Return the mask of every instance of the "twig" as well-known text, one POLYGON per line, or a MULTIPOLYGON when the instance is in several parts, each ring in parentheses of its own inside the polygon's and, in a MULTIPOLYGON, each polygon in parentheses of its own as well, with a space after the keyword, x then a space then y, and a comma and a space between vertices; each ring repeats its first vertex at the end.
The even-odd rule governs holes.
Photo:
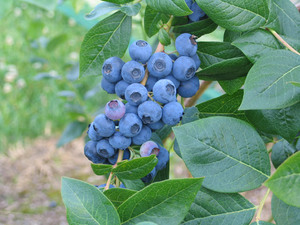
MULTIPOLYGON (((118 162, 121 162, 123 158, 124 150, 119 149, 118 158, 116 164, 112 167, 114 168, 116 167, 118 162)), ((107 190, 109 189, 109 186, 111 182, 113 176, 113 172, 111 172, 107 181, 106 185, 104 189, 107 190)), ((116 186, 119 187, 120 183, 118 178, 116 178, 116 186)))
POLYGON ((270 192, 270 189, 268 189, 265 195, 260 203, 257 214, 256 219, 257 223, 259 222, 261 215, 262 210, 266 200, 270 192))
POLYGON ((185 100, 185 105, 186 107, 190 107, 194 105, 197 101, 203 94, 205 92, 212 82, 213 81, 204 81, 200 86, 200 87, 196 94, 191 98, 185 100))
POLYGON ((266 29, 269 30, 281 43, 291 51, 299 55, 300 55, 300 53, 287 43, 277 32, 272 29, 268 28, 266 29))

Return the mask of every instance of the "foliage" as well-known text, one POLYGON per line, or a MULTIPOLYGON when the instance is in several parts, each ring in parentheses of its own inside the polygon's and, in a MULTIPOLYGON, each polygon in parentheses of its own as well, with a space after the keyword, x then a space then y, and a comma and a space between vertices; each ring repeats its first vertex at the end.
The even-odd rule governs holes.
MULTIPOLYGON (((299 115, 300 89, 300 55, 294 41, 299 36, 300 16, 293 4, 282 0, 264 0, 255 2, 238 0, 196 0, 197 4, 204 10, 208 17, 198 22, 189 23, 187 17, 191 13, 184 0, 166 1, 131 1, 113 0, 115 12, 99 22, 86 34, 81 48, 80 63, 80 76, 100 75, 103 62, 108 58, 114 56, 123 56, 130 40, 132 16, 139 12, 143 16, 145 33, 150 37, 156 37, 160 43, 158 49, 163 45, 169 45, 178 34, 186 32, 200 36, 211 32, 219 26, 225 28, 224 42, 198 41, 198 55, 202 63, 196 75, 208 85, 211 81, 218 81, 227 94, 197 105, 196 108, 186 109, 186 114, 180 125, 172 128, 165 127, 154 135, 155 139, 171 140, 171 147, 176 143, 176 152, 183 160, 194 178, 168 180, 168 167, 149 185, 144 188, 139 179, 152 170, 157 162, 155 156, 118 162, 114 166, 92 165, 94 172, 99 175, 110 173, 106 188, 102 190, 80 181, 64 178, 62 184, 62 196, 67 209, 67 217, 70 224, 142 224, 148 222, 159 224, 250 224, 257 208, 256 224, 270 224, 260 220, 262 207, 270 191, 274 194, 272 205, 273 216, 278 224, 288 224, 289 215, 299 211, 299 153, 299 143, 300 119, 299 115), (277 171, 272 175, 269 154, 272 150, 266 148, 266 142, 272 145, 283 136, 294 151, 276 160, 277 171), (258 188, 262 185, 269 188, 258 208, 237 193, 258 188), (126 186, 126 190, 115 189, 107 190, 113 177, 117 186, 122 182, 126 186), (109 210, 111 216, 104 222, 109 210), (170 134, 173 129, 176 140, 170 134), (107 210, 99 210, 105 206, 107 210), (290 206, 294 212, 289 212, 290 206)), ((105 12, 105 5, 111 8, 111 4, 101 3, 105 12)), ((133 145, 130 151, 139 152, 133 145)), ((299 218, 294 218, 296 224, 300 223, 299 218)), ((199 96, 191 98, 195 103, 199 96)))

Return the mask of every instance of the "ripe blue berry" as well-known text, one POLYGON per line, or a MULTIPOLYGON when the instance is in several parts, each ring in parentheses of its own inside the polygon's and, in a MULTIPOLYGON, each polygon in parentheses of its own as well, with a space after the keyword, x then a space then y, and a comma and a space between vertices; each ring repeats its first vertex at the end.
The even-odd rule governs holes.
POLYGON ((162 52, 157 52, 152 55, 147 64, 147 67, 151 75, 158 78, 162 78, 166 76, 171 73, 173 64, 172 59, 166 54, 162 52))
POLYGON ((96 145, 97 147, 97 142, 93 141, 88 141, 85 145, 84 149, 84 153, 87 158, 92 162, 96 164, 100 164, 105 162, 107 160, 104 158, 97 154, 97 150, 96 145))
POLYGON ((103 114, 99 114, 95 119, 93 125, 93 127, 98 134, 104 137, 110 137, 115 131, 115 125, 113 121, 108 118, 103 114))
POLYGON ((106 91, 107 93, 111 94, 115 94, 115 84, 108 81, 103 77, 102 76, 101 85, 102 89, 106 91))
POLYGON ((157 157, 158 161, 157 165, 155 167, 157 171, 161 170, 165 168, 169 160, 169 153, 164 147, 160 146, 159 145, 160 151, 157 157))
POLYGON ((155 123, 149 124, 147 125, 153 130, 157 130, 163 128, 165 124, 161 121, 163 120, 159 120, 159 121, 155 123))
POLYGON ((191 8, 192 4, 193 4, 193 0, 185 0, 186 3, 189 8, 191 8))
POLYGON ((194 96, 197 92, 200 86, 198 76, 197 78, 196 76, 191 79, 190 80, 181 82, 181 83, 178 89, 178 94, 183 97, 186 98, 188 98, 194 96))
POLYGON ((152 133, 151 129, 147 126, 143 126, 143 127, 140 133, 136 136, 132 138, 132 140, 133 144, 137 145, 141 145, 147 141, 149 141, 152 135, 152 133))
POLYGON ((147 100, 148 96, 148 92, 146 88, 142 84, 138 83, 134 83, 130 85, 129 85, 125 91, 125 98, 128 102, 128 103, 132 105, 137 106, 143 102, 147 100))
POLYGON ((142 40, 138 40, 131 44, 129 48, 129 54, 132 59, 138 62, 140 62, 144 64, 148 61, 152 54, 152 48, 147 42, 142 40))
POLYGON ((153 180, 156 175, 157 172, 155 168, 149 173, 149 174, 142 178, 140 179, 145 183, 149 183, 153 180))
POLYGON ((116 57, 111 57, 105 61, 102 67, 102 73, 104 78, 108 81, 112 83, 115 83, 122 79, 121 74, 121 70, 124 64, 124 63, 120 58, 116 57))
POLYGON ((132 113, 137 114, 138 108, 137 106, 134 106, 128 103, 125 104, 126 109, 126 113, 132 113))
POLYGON ((201 63, 201 62, 199 58, 198 54, 196 54, 191 57, 195 62, 196 68, 196 70, 200 67, 201 63))
POLYGON ((174 61, 179 57, 175 54, 171 54, 167 55, 173 60, 171 61, 174 61))
POLYGON ((129 137, 133 137, 139 134, 142 128, 142 122, 138 116, 136 114, 132 113, 126 113, 120 121, 119 124, 119 130, 124 136, 129 137))
POLYGON ((157 101, 164 104, 169 102, 176 101, 176 88, 173 82, 167 79, 162 79, 158 81, 157 81, 154 86, 153 89, 153 98, 157 101))
POLYGON ((116 82, 115 88, 115 92, 120 98, 125 99, 125 91, 126 89, 130 84, 123 80, 119 81, 117 84, 116 82))
POLYGON ((172 126, 173 126, 179 123, 182 118, 183 114, 183 108, 180 103, 176 102, 171 102, 167 104, 166 104, 163 109, 163 113, 162 120, 165 124, 172 126))
POLYGON ((103 137, 101 136, 95 131, 94 126, 94 122, 92 122, 89 126, 87 133, 90 139, 94 141, 98 141, 102 139, 103 137))
POLYGON ((125 185, 122 183, 121 183, 119 187, 121 188, 125 188, 126 189, 125 185))
POLYGON ((144 124, 149 124, 154 123, 160 120, 162 116, 162 110, 160 105, 155 102, 151 101, 147 101, 138 106, 138 115, 144 124))
POLYGON ((114 120, 118 120, 122 118, 124 116, 125 112, 126 109, 124 104, 119 100, 112 100, 106 104, 105 109, 105 114, 109 119, 114 120))
POLYGON ((185 56, 181 56, 174 62, 173 73, 174 76, 177 80, 184 81, 191 79, 195 74, 196 70, 196 65, 194 60, 190 57, 185 56))
POLYGON ((192 35, 188 33, 183 33, 176 38, 175 43, 176 48, 178 52, 181 56, 192 56, 196 54, 197 48, 197 43, 195 40, 195 36, 192 35))
POLYGON ((128 148, 131 144, 131 138, 126 137, 121 134, 120 132, 115 132, 117 133, 113 133, 115 134, 109 138, 109 142, 112 147, 116 149, 124 149, 128 148))
POLYGON ((104 139, 100 140, 97 144, 97 147, 96 145, 98 155, 99 155, 105 158, 108 158, 114 155, 115 153, 115 149, 110 145, 108 140, 104 139))
POLYGON ((123 68, 122 66, 122 71, 121 73, 124 80, 129 83, 138 83, 142 81, 144 77, 145 73, 145 71, 143 65, 137 62, 132 60, 124 64, 123 68))
POLYGON ((140 148, 140 153, 141 157, 147 157, 153 154, 158 155, 160 150, 158 144, 156 144, 156 143, 152 141, 148 141, 143 144, 142 145, 140 148))
POLYGON ((206 16, 205 12, 201 9, 197 3, 195 3, 197 2, 193 3, 191 7, 189 8, 194 12, 188 16, 190 20, 190 21, 195 22, 200 20, 206 16))
POLYGON ((177 89, 179 87, 180 83, 180 81, 175 78, 172 73, 170 74, 166 77, 164 78, 167 79, 168 79, 172 81, 176 88, 177 89))
POLYGON ((146 83, 145 87, 147 88, 148 92, 152 92, 154 84, 158 81, 158 78, 151 76, 149 76, 146 83))

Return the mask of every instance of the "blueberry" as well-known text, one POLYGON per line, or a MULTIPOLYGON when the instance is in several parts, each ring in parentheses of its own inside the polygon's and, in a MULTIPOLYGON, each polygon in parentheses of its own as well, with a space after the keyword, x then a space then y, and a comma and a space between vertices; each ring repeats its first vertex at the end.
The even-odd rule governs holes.
POLYGON ((126 109, 124 104, 119 100, 112 100, 108 102, 105 107, 105 114, 109 119, 114 120, 118 120, 122 118, 124 116, 125 112, 126 109))
POLYGON ((172 81, 176 88, 177 89, 179 87, 180 83, 180 81, 179 81, 174 77, 172 73, 170 74, 166 77, 164 78, 167 79, 168 79, 172 81))
POLYGON ((122 183, 121 183, 119 187, 121 188, 125 188, 126 189, 125 185, 122 183))
POLYGON ((130 84, 123 80, 119 81, 117 84, 116 82, 115 88, 115 92, 120 98, 125 99, 125 91, 126 89, 130 84))
POLYGON ((147 126, 143 126, 143 127, 140 133, 136 136, 132 138, 132 140, 133 144, 137 145, 141 145, 147 141, 149 141, 152 135, 152 133, 151 129, 147 126))
POLYGON ((129 50, 130 57, 134 60, 138 62, 140 62, 144 64, 148 61, 152 54, 152 48, 147 42, 142 40, 137 40, 139 41, 136 41, 130 45, 129 50))
POLYGON ((126 137, 121 134, 120 132, 115 132, 117 133, 113 133, 115 134, 109 138, 109 142, 112 147, 116 149, 124 149, 128 148, 131 144, 131 138, 126 137))
POLYGON ((124 64, 123 68, 122 66, 122 71, 121 73, 124 80, 129 83, 138 83, 142 81, 144 77, 145 73, 145 71, 143 65, 137 62, 132 60, 124 64))
POLYGON ((193 0, 185 0, 186 3, 189 8, 191 8, 192 4, 193 4, 193 0))
POLYGON ((188 16, 190 21, 195 22, 200 20, 206 16, 205 12, 201 9, 197 3, 195 1, 195 4, 194 2, 190 8, 192 12, 193 10, 193 13, 188 16))
POLYGON ((195 36, 192 35, 188 33, 183 33, 176 38, 175 43, 176 48, 178 52, 181 56, 192 56, 196 54, 197 48, 197 43, 195 40, 195 36))
POLYGON ((94 141, 98 141, 102 139, 103 137, 101 136, 95 131, 94 126, 94 122, 92 122, 89 126, 87 133, 90 139, 94 141))
POLYGON ((129 160, 130 158, 130 151, 127 149, 125 149, 123 155, 123 160, 129 160))
POLYGON ((179 57, 175 54, 171 54, 167 55, 173 60, 171 61, 174 61, 179 57))
POLYGON ((181 83, 178 89, 178 94, 183 97, 186 98, 188 98, 194 96, 197 92, 200 86, 198 76, 197 78, 196 76, 191 79, 190 80, 181 82, 181 83))
POLYGON ((156 166, 155 165, 156 171, 157 171, 161 170, 165 168, 169 160, 169 153, 164 147, 160 146, 159 147, 160 151, 159 152, 158 157, 157 155, 158 162, 156 166))
POLYGON ((116 57, 111 57, 105 61, 102 67, 102 73, 104 78, 108 81, 112 83, 115 83, 122 79, 121 74, 121 70, 124 64, 124 63, 120 58, 116 57))
POLYGON ((99 155, 105 158, 108 158, 114 155, 115 154, 115 150, 110 144, 108 140, 104 139, 103 139, 98 142, 97 143, 97 147, 96 145, 98 155, 99 155))
POLYGON ((137 106, 134 106, 128 103, 125 104, 126 109, 126 113, 132 113, 137 114, 138 108, 137 106))
POLYGON ((183 108, 180 103, 176 102, 171 102, 167 104, 166 104, 163 109, 162 121, 166 124, 172 126, 173 126, 179 123, 182 118, 183 114, 183 108))
POLYGON ((143 102, 147 100, 148 96, 148 92, 146 88, 142 84, 138 83, 134 83, 134 84, 129 85, 125 91, 125 98, 128 102, 128 103, 132 105, 137 106, 143 102))
POLYGON ((157 81, 154 86, 153 89, 153 98, 157 101, 164 104, 169 102, 176 101, 176 88, 173 82, 167 79, 162 79, 158 81, 157 81))
POLYGON ((105 114, 99 114, 95 119, 93 125, 93 127, 98 134, 104 137, 110 137, 115 131, 115 126, 114 122, 105 116, 105 114))
POLYGON ((201 62, 199 58, 198 54, 196 54, 190 57, 194 60, 196 66, 196 70, 200 67, 201 63, 201 62))
POLYGON ((162 52, 157 52, 152 55, 147 64, 147 67, 151 75, 158 78, 162 78, 166 76, 171 73, 173 64, 172 59, 166 54, 162 52))
POLYGON ((159 121, 155 123, 149 124, 147 125, 153 130, 157 130, 163 128, 165 124, 161 121, 163 120, 159 120, 159 121))
POLYGON ((173 73, 174 76, 177 80, 184 81, 191 79, 195 74, 196 70, 196 65, 194 60, 190 57, 185 56, 181 56, 174 62, 173 73))
POLYGON ((96 145, 97 147, 97 142, 93 141, 88 141, 85 145, 84 149, 84 153, 87 158, 91 161, 96 164, 101 164, 105 162, 107 160, 104 158, 97 154, 97 150, 96 145))
POLYGON ((145 87, 147 88, 148 92, 152 92, 154 84, 158 81, 158 78, 154 77, 150 75, 147 80, 145 87))
POLYGON ((153 154, 158 155, 160 150, 158 144, 154 143, 156 142, 150 141, 146 141, 148 142, 143 143, 141 147, 140 148, 140 153, 141 157, 147 157, 153 154))
POLYGON ((124 136, 129 137, 133 137, 139 134, 142 128, 142 122, 138 116, 136 114, 132 113, 126 113, 122 119, 120 121, 119 126, 119 130, 124 136))
MULTIPOLYGON (((102 184, 102 185, 97 186, 97 188, 105 188, 106 186, 106 184, 102 184)), ((114 188, 115 188, 115 186, 111 184, 109 185, 109 189, 114 188)))
POLYGON ((149 124, 154 123, 160 120, 162 116, 162 109, 160 105, 155 102, 151 101, 147 101, 138 106, 138 115, 141 119, 144 124, 149 124))
MULTIPOLYGON (((117 151, 112 157, 108 158, 108 160, 111 165, 115 165, 117 162, 119 151, 117 151)), ((123 160, 126 160, 130 158, 130 152, 127 148, 126 150, 124 150, 123 156, 123 160)))
POLYGON ((111 94, 115 94, 115 84, 108 81, 103 77, 102 76, 101 85, 102 89, 106 91, 107 93, 111 94))
POLYGON ((153 168, 153 169, 149 174, 142 178, 140 179, 145 183, 149 183, 153 180, 156 175, 156 173, 157 173, 155 168, 153 168))

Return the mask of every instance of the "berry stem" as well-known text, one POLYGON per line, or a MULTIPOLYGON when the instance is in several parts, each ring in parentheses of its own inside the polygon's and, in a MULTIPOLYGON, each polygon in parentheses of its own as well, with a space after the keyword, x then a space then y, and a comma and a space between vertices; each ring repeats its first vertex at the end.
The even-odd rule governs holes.
MULTIPOLYGON (((118 162, 121 162, 123 158, 124 150, 122 150, 120 149, 118 154, 118 158, 116 164, 112 167, 114 168, 116 167, 118 162)), ((109 189, 109 186, 111 182, 113 176, 113 172, 111 172, 107 181, 106 185, 104 189, 107 190, 109 189)), ((116 186, 118 187, 120 186, 120 182, 118 178, 116 176, 116 186)))
POLYGON ((113 172, 111 172, 108 179, 105 187, 104 190, 108 190, 111 182, 111 180, 113 176, 113 172))
POLYGON ((195 95, 191 98, 186 99, 185 102, 185 107, 190 107, 194 105, 197 101, 203 94, 205 92, 212 82, 213 81, 204 81, 200 86, 200 87, 195 95))
POLYGON ((300 53, 287 43, 277 32, 270 28, 265 28, 268 30, 273 34, 276 38, 277 39, 286 47, 291 51, 299 55, 300 55, 300 53))
POLYGON ((256 218, 256 222, 258 223, 260 219, 262 210, 266 200, 270 192, 270 189, 268 189, 265 195, 260 203, 257 214, 256 218))

